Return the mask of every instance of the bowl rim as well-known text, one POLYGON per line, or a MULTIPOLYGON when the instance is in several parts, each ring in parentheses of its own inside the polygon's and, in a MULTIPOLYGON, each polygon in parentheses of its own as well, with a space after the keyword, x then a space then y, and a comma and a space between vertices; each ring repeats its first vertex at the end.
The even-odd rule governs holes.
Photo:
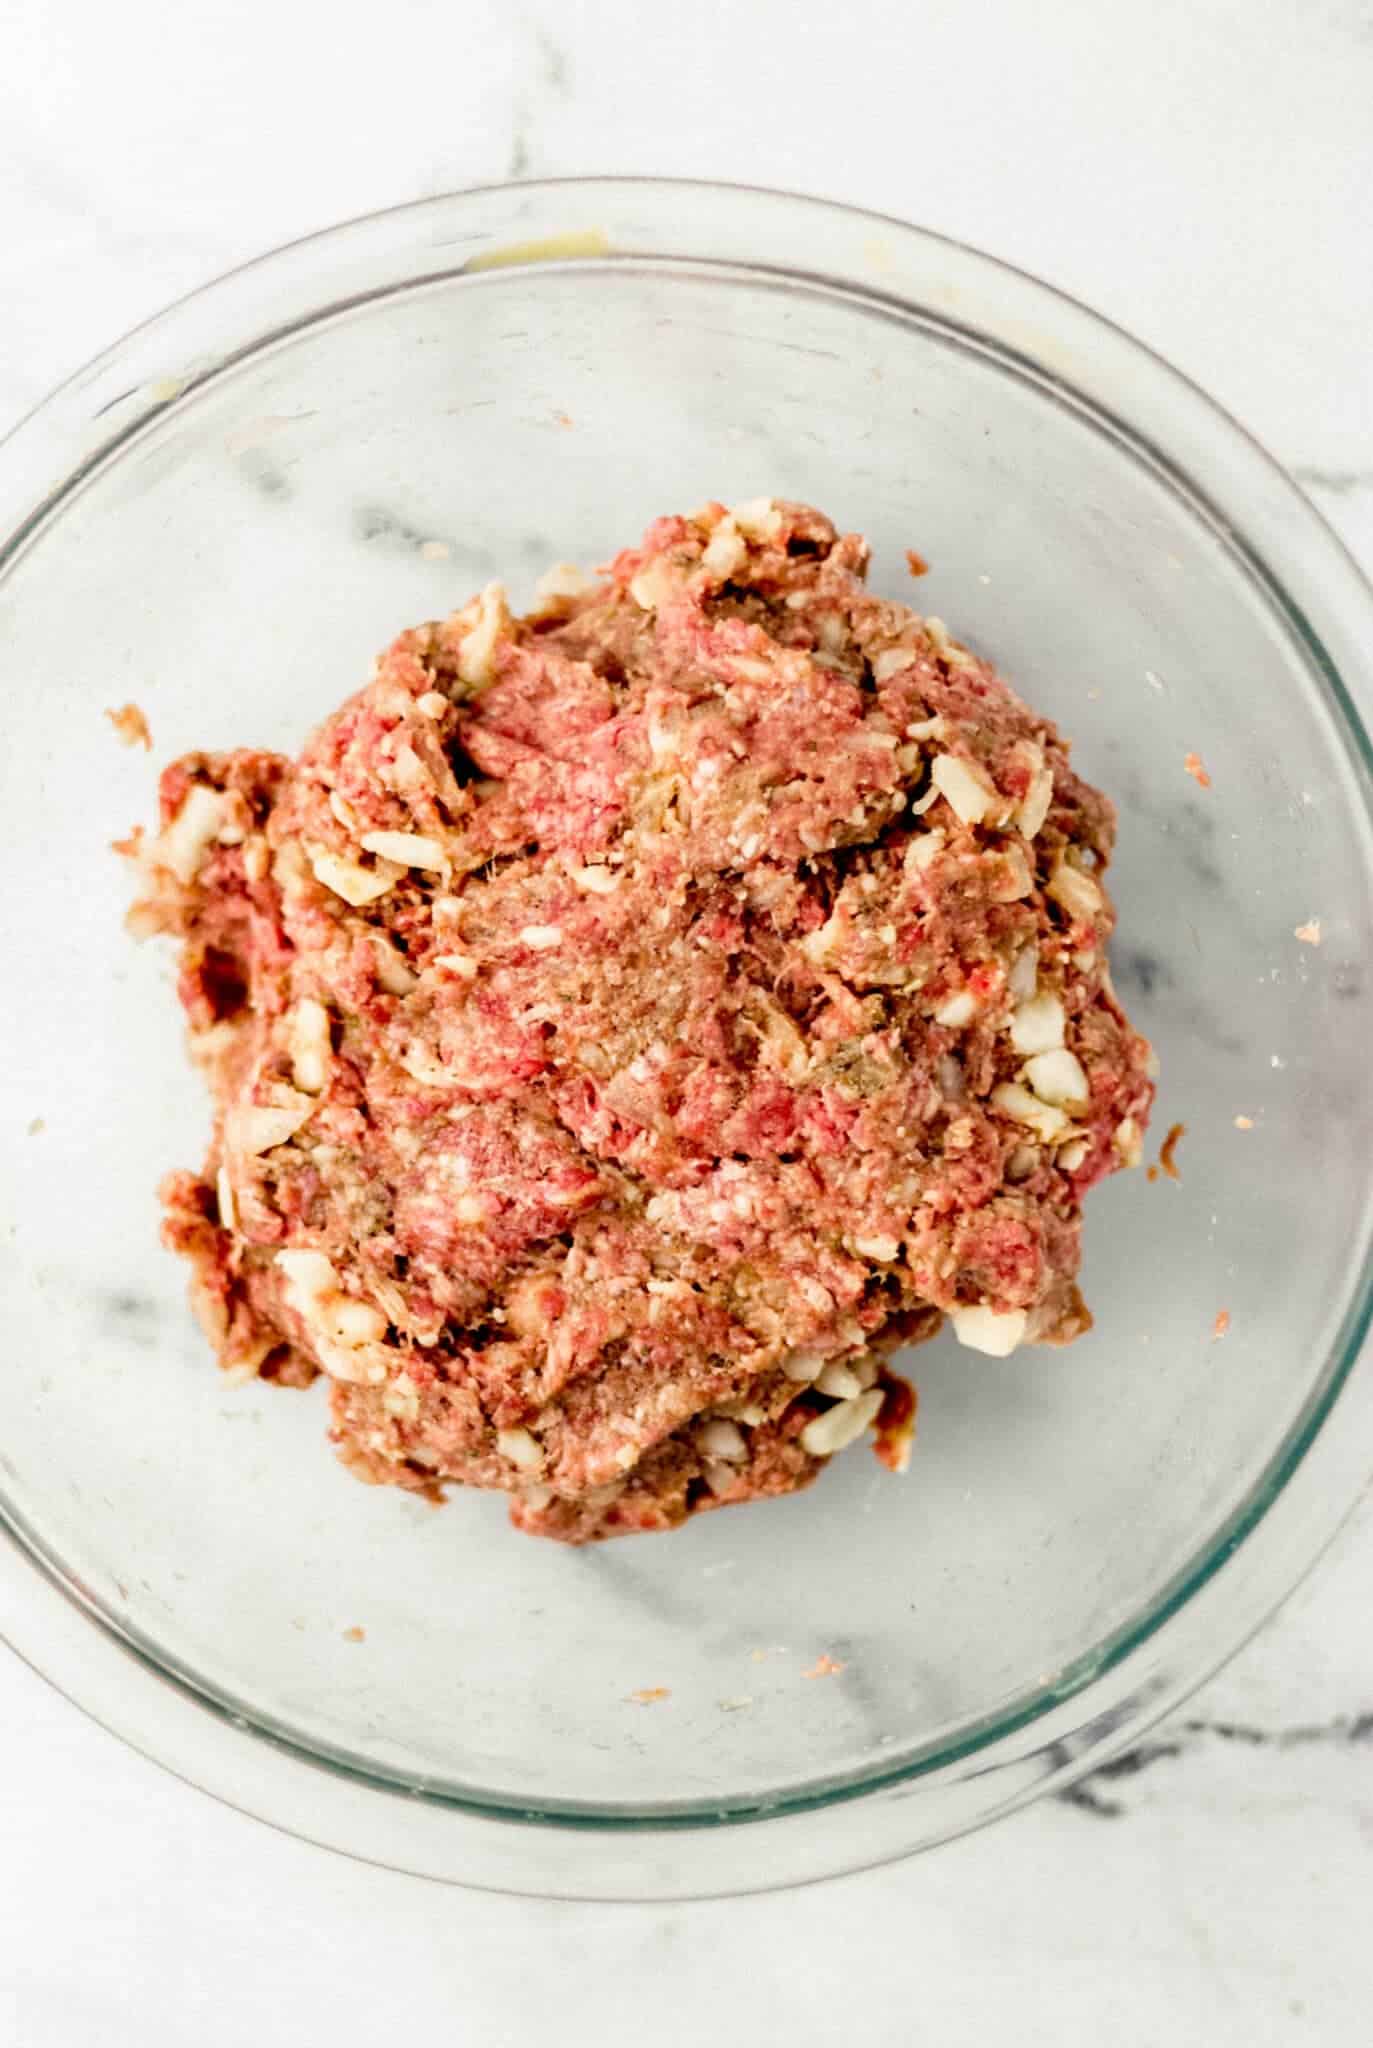
MULTIPOLYGON (((1193 501, 1255 578, 1314 668, 1373 820, 1373 750, 1342 668, 1269 561, 1172 455, 1052 360, 1054 318, 1135 366, 1209 427, 1243 468, 1259 473, 1338 583, 1373 646, 1373 589, 1316 509, 1249 432, 1162 357, 1068 294, 964 243, 873 210, 747 184, 683 179, 595 177, 484 184, 364 214, 288 242, 208 281, 135 327, 64 381, 0 440, 0 577, 83 487, 165 414, 256 351, 379 293, 326 296, 286 328, 268 328, 181 378, 148 377, 147 366, 190 318, 289 267, 348 252, 361 238, 395 236, 407 264, 445 245, 410 246, 405 231, 414 223, 507 208, 516 223, 572 204, 622 216, 606 247, 561 247, 557 232, 513 245, 478 227, 475 253, 510 263, 594 270, 607 263, 668 261, 783 280, 802 289, 857 294, 866 305, 972 338, 1007 368, 1022 367, 1061 402, 1078 405, 1193 501), (880 230, 916 265, 944 262, 996 289, 1011 289, 1046 318, 1040 354, 1009 344, 994 328, 898 292, 890 277, 853 268, 854 244, 880 230), (832 269, 769 260, 774 221, 742 217, 757 205, 827 222, 850 260, 832 269), (716 258, 672 249, 673 222, 691 204, 739 209, 739 234, 755 253, 716 258), (654 248, 637 248, 623 215, 659 207, 654 248), (32 497, 32 476, 55 471, 58 479, 32 497)), ((170 1660, 74 1581, 0 1489, 0 1524, 6 1531, 0 1589, 17 1587, 10 1563, 56 1590, 120 1655, 239 1736, 374 1793, 517 1829, 656 1838, 780 1823, 911 1788, 945 1773, 980 1792, 952 1833, 1102 1762, 1217 1667, 1283 1597, 1324 1546, 1357 1496, 1354 1487, 1310 1526, 1278 1582, 1270 1579, 1171 1671, 1157 1655, 1160 1642, 1227 1568, 1233 1574, 1324 1436, 1329 1415, 1364 1361, 1362 1408, 1373 1419, 1365 1338, 1373 1318, 1373 1252, 1368 1252, 1328 1361, 1256 1482, 1146 1607, 1034 1690, 891 1763, 815 1781, 768 1801, 683 1801, 661 1807, 609 1810, 575 1802, 515 1803, 445 1786, 415 1786, 343 1751, 335 1754, 247 1709, 170 1660), (991 1786, 998 1748, 1038 1760, 1033 1784, 991 1786)), ((15 1595, 26 1617, 16 1629, 0 1605, 0 1635, 78 1704, 161 1762, 125 1711, 105 1717, 103 1687, 69 1676, 70 1654, 44 1637, 31 1599, 15 1595)), ((466 255, 456 266, 413 268, 384 288, 387 294, 498 267, 466 255)), ((212 1769, 189 1764, 182 1774, 226 1796, 212 1769)), ((1370 1431, 1356 1461, 1367 1470, 1370 1431)))

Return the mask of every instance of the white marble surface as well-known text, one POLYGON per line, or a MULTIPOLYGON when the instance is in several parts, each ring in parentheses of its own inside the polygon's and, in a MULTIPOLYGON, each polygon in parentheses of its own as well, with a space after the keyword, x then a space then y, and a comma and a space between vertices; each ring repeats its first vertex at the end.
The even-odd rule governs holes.
MULTIPOLYGON (((0 88, 0 427, 122 329, 231 263, 343 215, 472 181, 599 170, 715 175, 810 189, 905 214, 1018 262, 1088 299, 1173 357, 1264 437, 1373 569, 1373 274, 1365 239, 1373 168, 1373 6, 1366 0, 1155 0, 1148 6, 1005 0, 981 6, 780 0, 654 14, 628 0, 388 4, 357 31, 294 0, 122 0, 9 0, 0 88)), ((768 2019, 802 2040, 971 2043, 1360 2043, 1368 2039, 1367 1904, 1373 1879, 1373 1641, 1366 1622, 1373 1495, 1304 1588, 1243 1655, 1137 1753, 1060 1800, 907 1865, 801 1893, 717 1906, 629 1909, 524 1904, 445 1891, 328 1857, 223 1810, 125 1751, 1 1654, 0 2040, 27 2048, 371 2042, 399 2022, 438 2039, 482 2043, 751 2040, 768 2019)))

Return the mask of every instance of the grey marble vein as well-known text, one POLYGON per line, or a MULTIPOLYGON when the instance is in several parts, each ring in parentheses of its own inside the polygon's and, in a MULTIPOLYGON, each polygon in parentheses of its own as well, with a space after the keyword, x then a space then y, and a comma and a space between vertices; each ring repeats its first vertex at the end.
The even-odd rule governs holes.
POLYGON ((571 90, 571 62, 566 48, 545 25, 525 20, 520 24, 531 51, 530 61, 524 67, 524 80, 516 92, 511 109, 511 138, 504 174, 512 180, 540 174, 544 167, 537 132, 540 110, 548 103, 567 99, 571 90))
POLYGON ((1126 1817, 1133 1809, 1103 1789, 1138 1777, 1160 1763, 1189 1756, 1208 1740, 1282 1752, 1314 1746, 1354 1747, 1373 1742, 1373 1709, 1335 1716, 1326 1721, 1268 1729, 1255 1724, 1205 1717, 1184 1720, 1163 1736, 1143 1743, 1104 1764, 1055 1795, 1060 1802, 1101 1819, 1126 1817))
POLYGON ((1343 495, 1365 488, 1373 488, 1373 466, 1342 468, 1301 465, 1292 470, 1293 478, 1305 487, 1343 495))

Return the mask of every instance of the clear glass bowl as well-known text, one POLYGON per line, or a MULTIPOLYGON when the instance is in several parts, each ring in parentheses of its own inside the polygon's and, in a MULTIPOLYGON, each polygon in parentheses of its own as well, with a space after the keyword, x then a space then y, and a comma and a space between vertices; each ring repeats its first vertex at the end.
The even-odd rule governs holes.
POLYGON ((984 257, 898 223, 776 193, 595 180, 468 192, 347 225, 236 272, 142 328, 56 394, 0 452, 6 943, 0 1245, 4 1308, 0 1621, 19 1652, 139 1749, 253 1813, 356 1854, 451 1880, 548 1893, 641 1897, 748 1889, 856 1867, 956 1833, 1106 1758, 1213 1668, 1292 1585, 1353 1499, 1373 1450, 1373 1371, 1356 1357, 1370 1310, 1370 758, 1351 700, 1370 687, 1371 593, 1299 493, 1241 431, 1164 364, 1078 306, 984 257), (904 1481, 855 1449, 804 1496, 706 1518, 677 1535, 573 1552, 512 1534, 500 1499, 460 1493, 442 1510, 356 1485, 325 1448, 323 1395, 223 1386, 185 1305, 183 1268, 157 1247, 156 1180, 201 1158, 207 1107, 183 1056, 169 954, 121 932, 128 879, 108 842, 152 811, 153 766, 117 746, 101 713, 131 697, 149 714, 156 755, 251 742, 292 749, 402 623, 440 613, 497 572, 522 595, 550 559, 599 560, 661 510, 768 492, 813 500, 875 540, 875 586, 908 598, 907 545, 933 562, 917 592, 1075 736, 1079 765, 1120 799, 1118 985, 1164 1062, 1158 1128, 1185 1121, 1181 1184, 1121 1176, 1090 1204, 1084 1281, 1098 1327, 1073 1349, 989 1360, 942 1340, 919 1355, 922 1436, 904 1481))

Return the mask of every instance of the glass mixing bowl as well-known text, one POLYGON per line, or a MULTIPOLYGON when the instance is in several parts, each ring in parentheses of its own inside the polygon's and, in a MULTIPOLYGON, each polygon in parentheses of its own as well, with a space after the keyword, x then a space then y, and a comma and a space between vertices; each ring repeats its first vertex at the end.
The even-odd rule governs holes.
POLYGON ((594 181, 470 191, 354 223, 282 251, 211 286, 135 333, 52 397, 0 453, 0 643, 4 650, 5 986, 0 1185, 5 1361, 0 1402, 0 1623, 18 1651, 138 1748, 246 1810, 351 1853, 452 1880, 547 1893, 635 1897, 749 1889, 856 1867, 956 1833, 1102 1761, 1217 1665, 1296 1580, 1352 1501, 1373 1452, 1373 1368, 1358 1356, 1370 1302, 1370 759, 1352 702, 1370 687, 1373 602, 1353 566, 1289 481, 1241 431, 1164 364, 1080 307, 985 257, 899 223, 793 197, 721 187, 594 181), (223 1385, 185 1303, 185 1269, 157 1246, 158 1176, 201 1159, 208 1107, 183 1055, 169 950, 124 936, 129 877, 108 843, 153 810, 154 765, 116 745, 102 712, 133 698, 149 715, 158 763, 189 747, 295 746, 401 624, 441 613, 496 573, 523 599, 547 562, 602 559, 660 511, 763 493, 813 500, 875 542, 874 586, 908 598, 907 546, 933 563, 916 592, 1075 737, 1079 766, 1120 800, 1116 981, 1163 1060, 1157 1132, 1182 1121, 1181 1182, 1122 1175, 1089 1203, 1084 1280, 1097 1328, 1074 1348, 987 1359, 944 1339, 920 1352, 921 1439, 904 1480, 853 1449, 806 1495, 704 1518, 678 1534, 573 1552, 512 1533, 500 1498, 458 1492, 443 1510, 353 1482, 324 1445, 324 1394, 223 1385))

